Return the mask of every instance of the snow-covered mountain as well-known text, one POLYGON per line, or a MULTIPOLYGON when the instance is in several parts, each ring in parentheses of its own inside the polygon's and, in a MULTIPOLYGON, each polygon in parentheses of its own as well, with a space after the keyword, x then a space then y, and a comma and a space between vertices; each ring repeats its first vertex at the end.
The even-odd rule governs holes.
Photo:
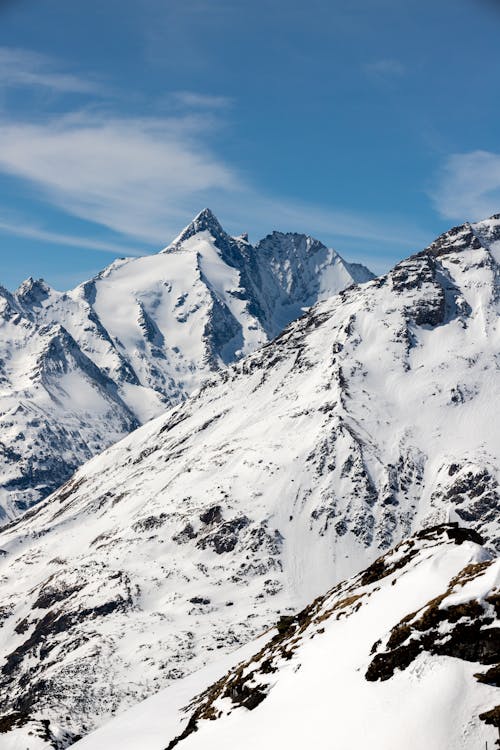
POLYGON ((366 746, 376 750, 474 750, 494 746, 500 725, 498 701, 500 646, 500 560, 488 558, 475 534, 449 524, 425 530, 405 541, 354 578, 341 583, 293 616, 282 616, 270 630, 254 642, 148 699, 74 745, 75 750, 185 750, 252 750, 256 747, 301 750, 306 746, 355 750, 366 746))
POLYGON ((18 298, 0 287, 0 525, 62 484, 79 465, 140 424, 121 396, 117 384, 100 369, 82 350, 66 328, 57 323, 37 324, 26 314, 18 298))
POLYGON ((306 307, 353 284, 374 277, 365 267, 347 264, 336 252, 305 235, 273 233, 254 247, 243 237, 235 239, 226 234, 210 210, 203 210, 166 250, 152 256, 117 261, 91 280, 66 293, 55 292, 42 281, 26 280, 13 296, 0 288, 0 521, 11 518, 60 486, 82 463, 146 421, 181 400, 215 370, 251 352, 274 336, 306 307))
POLYGON ((80 469, 71 481, 0 534, 0 609, 3 625, 0 631, 0 694, 7 697, 0 710, 22 723, 34 718, 47 721, 47 733, 74 736, 102 723, 106 718, 257 635, 280 613, 296 611, 336 583, 350 576, 418 528, 456 517, 483 535, 491 549, 498 547, 498 484, 500 467, 498 350, 500 216, 487 221, 450 230, 422 252, 401 263, 385 276, 352 288, 315 306, 271 343, 213 377, 187 401, 137 431, 80 469))

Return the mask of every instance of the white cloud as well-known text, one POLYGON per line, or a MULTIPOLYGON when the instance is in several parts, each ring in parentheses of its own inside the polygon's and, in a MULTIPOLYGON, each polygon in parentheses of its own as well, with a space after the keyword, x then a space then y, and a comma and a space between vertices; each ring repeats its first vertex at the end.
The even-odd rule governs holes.
POLYGON ((68 235, 46 230, 40 227, 24 223, 13 223, 8 221, 0 220, 0 232, 15 236, 22 237, 65 246, 66 247, 76 247, 91 250, 99 251, 128 257, 133 256, 140 256, 144 253, 125 244, 121 244, 97 240, 92 238, 78 237, 74 235, 68 235))
MULTIPOLYGON (((214 128, 222 125, 212 112, 228 107, 231 99, 185 91, 170 95, 170 105, 176 115, 168 117, 132 117, 85 111, 54 115, 39 121, 0 121, 0 172, 24 180, 45 201, 70 214, 111 230, 123 237, 126 245, 65 235, 24 222, 0 221, 0 231, 68 246, 101 250, 122 255, 138 254, 130 249, 130 243, 145 242, 151 248, 164 246, 200 208, 209 204, 234 233, 249 230, 256 237, 274 229, 309 232, 326 242, 335 244, 344 238, 371 248, 375 244, 420 249, 430 240, 416 227, 390 217, 376 217, 322 205, 310 205, 295 199, 272 195, 252 184, 218 156, 209 145, 214 128)), ((76 92, 79 83, 54 74, 57 85, 76 92)), ((0 81, 2 76, 2 51, 0 47, 0 81)), ((23 52, 20 58, 26 62, 30 55, 23 52)))
POLYGON ((3 86, 16 87, 43 87, 59 93, 100 94, 103 89, 99 84, 72 74, 56 72, 53 60, 47 56, 24 49, 8 47, 0 47, 0 82, 3 86))
POLYGON ((500 154, 478 150, 472 152, 449 155, 438 176, 435 187, 430 193, 437 210, 444 218, 463 221, 464 217, 473 220, 478 220, 500 212, 500 154))
POLYGON ((203 142, 206 130, 213 125, 199 116, 157 119, 101 118, 95 115, 79 114, 37 123, 13 123, 0 125, 0 171, 22 178, 36 186, 44 198, 65 211, 129 236, 155 242, 175 232, 191 204, 204 204, 208 193, 239 191, 241 187, 235 173, 220 160, 213 156, 203 142))
MULTIPOLYGON (((340 210, 335 207, 307 204, 294 199, 269 194, 253 184, 211 150, 210 143, 214 128, 224 126, 219 115, 234 103, 227 97, 186 90, 168 93, 165 100, 170 117, 133 117, 95 110, 53 114, 29 120, 0 120, 0 172, 22 180, 44 201, 72 215, 113 231, 119 236, 117 242, 66 235, 22 221, 12 221, 0 216, 0 231, 41 241, 123 255, 141 254, 129 248, 132 243, 145 243, 152 248, 167 244, 202 206, 210 205, 234 234, 249 229, 255 238, 275 229, 309 232, 330 243, 344 240, 358 245, 418 248, 428 241, 416 227, 390 217, 377 217, 340 210)), ((101 95, 110 94, 97 83, 69 73, 61 73, 51 58, 28 50, 0 47, 0 85, 50 88, 52 93, 101 95)), ((398 60, 384 59, 365 65, 366 72, 379 77, 401 75, 405 68, 398 60)))
POLYGON ((237 172, 212 154, 206 145, 207 130, 213 126, 212 121, 199 116, 158 119, 99 118, 95 115, 79 114, 36 124, 16 123, 0 126, 0 171, 22 178, 36 186, 46 200, 72 214, 108 228, 127 237, 160 244, 177 234, 181 225, 205 205, 211 205, 236 231, 241 228, 265 232, 275 228, 314 233, 328 241, 333 237, 348 237, 411 247, 425 240, 418 230, 388 217, 384 220, 323 206, 315 206, 270 195, 243 180, 237 172))

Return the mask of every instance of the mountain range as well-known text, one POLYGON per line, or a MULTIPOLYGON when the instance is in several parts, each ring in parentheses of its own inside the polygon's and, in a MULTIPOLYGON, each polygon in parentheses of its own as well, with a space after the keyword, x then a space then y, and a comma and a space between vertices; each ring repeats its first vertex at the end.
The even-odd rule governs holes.
POLYGON ((156 255, 116 261, 96 277, 65 293, 53 290, 42 280, 27 279, 13 295, 0 287, 0 525, 60 487, 81 464, 145 422, 179 402, 200 385, 207 376, 268 342, 307 307, 351 285, 374 277, 364 266, 347 263, 334 251, 308 236, 275 232, 252 247, 246 237, 231 238, 207 208, 166 248, 156 255))
MULTIPOLYGON (((461 675, 471 680, 473 668, 448 665, 457 655, 433 648, 454 621, 428 620, 424 613, 468 583, 467 565, 481 584, 468 586, 469 615, 491 630, 497 583, 486 571, 498 549, 499 426, 493 415, 499 396, 500 215, 480 223, 457 226, 383 276, 350 286, 319 302, 267 343, 291 302, 262 305, 258 314, 245 297, 239 342, 257 350, 212 374, 192 395, 87 463, 63 486, 0 532, 0 652, 1 720, 5 742, 25 741, 31 731, 37 748, 64 748, 127 707, 173 683, 172 705, 196 695, 196 671, 244 645, 251 685, 223 667, 215 705, 211 688, 183 717, 175 712, 176 732, 164 734, 164 748, 178 744, 227 747, 250 730, 256 738, 270 726, 240 716, 263 716, 267 706, 296 706, 311 691, 325 712, 324 679, 320 642, 332 649, 331 672, 342 650, 341 627, 330 615, 338 604, 356 634, 332 693, 340 694, 343 680, 365 696, 378 733, 377 748, 390 748, 383 730, 383 707, 404 687, 406 717, 411 713, 411 693, 440 668, 447 688, 439 709, 445 712, 459 691, 461 675), (286 654, 292 645, 308 654, 303 684, 289 679, 297 662, 286 654), (243 700, 257 685, 266 698, 253 715, 243 700), (248 643, 278 621, 278 641, 248 643), (379 586, 376 573, 364 579, 361 570, 401 570, 379 586), (410 636, 412 660, 402 669, 398 654, 410 636), (415 653, 413 625, 427 636, 415 653), (386 694, 364 683, 390 680, 386 694), (273 669, 251 656, 262 648, 273 669), (392 682, 391 665, 404 673, 392 682), (224 691, 234 683, 236 700, 224 691), (189 723, 197 729, 181 738, 189 723), (296 612, 310 613, 302 623, 296 612), (307 641, 317 632, 311 652, 307 641)), ((460 725, 446 719, 430 744, 419 738, 414 748, 474 747, 494 731, 480 718, 494 691, 475 685, 460 694, 460 725)), ((202 269, 221 295, 228 285, 203 231, 195 225, 159 257, 172 257, 179 242, 204 244, 202 269)), ((289 746, 301 747, 298 720, 290 723, 289 746)), ((434 713, 429 701, 415 713, 415 726, 434 713)), ((338 729, 339 746, 358 749, 360 739, 350 743, 338 729)), ((233 351, 234 340, 226 337, 219 352, 233 351)), ((114 302, 129 307, 123 288, 114 302)), ((108 272, 113 279, 123 266, 119 263, 108 272)), ((317 716, 304 711, 305 727, 317 716)), ((139 371, 139 359, 128 362, 139 371)))

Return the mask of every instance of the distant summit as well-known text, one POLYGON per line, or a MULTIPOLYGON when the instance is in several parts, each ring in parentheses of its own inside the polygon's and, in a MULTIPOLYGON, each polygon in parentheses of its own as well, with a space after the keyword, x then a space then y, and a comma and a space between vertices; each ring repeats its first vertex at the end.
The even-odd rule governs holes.
POLYGON ((14 294, 21 304, 34 306, 41 305, 48 297, 52 291, 49 285, 42 279, 34 280, 32 277, 28 277, 18 288, 14 294))
POLYGON ((357 281, 372 278, 368 271, 361 274, 320 243, 303 235, 275 235, 271 247, 264 241, 254 248, 245 237, 234 238, 227 234, 209 208, 203 209, 166 249, 148 257, 115 261, 98 275, 65 294, 51 289, 43 280, 27 279, 14 294, 0 290, 0 431, 0 523, 12 518, 57 488, 82 463, 140 425, 183 399, 210 375, 268 342, 307 307, 357 281))
POLYGON ((173 247, 177 246, 194 235, 203 232, 208 231, 214 239, 221 237, 228 237, 215 215, 209 208, 205 208, 197 214, 194 218, 170 244, 163 252, 169 251, 173 247))

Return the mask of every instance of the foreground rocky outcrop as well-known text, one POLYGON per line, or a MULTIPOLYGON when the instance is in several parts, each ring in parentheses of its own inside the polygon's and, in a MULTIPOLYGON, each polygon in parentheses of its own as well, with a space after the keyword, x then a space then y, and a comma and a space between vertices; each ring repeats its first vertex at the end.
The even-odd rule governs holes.
POLYGON ((368 569, 317 598, 297 614, 278 618, 276 624, 255 643, 253 654, 233 654, 235 665, 212 682, 206 669, 127 712, 74 746, 80 750, 96 750, 100 748, 131 750, 138 745, 128 734, 131 728, 144 750, 211 749, 285 747, 296 750, 308 742, 317 747, 340 747, 355 750, 368 744, 376 750, 409 746, 416 749, 449 750, 493 746, 498 735, 498 673, 500 658, 500 621, 498 608, 500 561, 484 552, 477 534, 447 523, 419 532, 376 560, 368 569))

